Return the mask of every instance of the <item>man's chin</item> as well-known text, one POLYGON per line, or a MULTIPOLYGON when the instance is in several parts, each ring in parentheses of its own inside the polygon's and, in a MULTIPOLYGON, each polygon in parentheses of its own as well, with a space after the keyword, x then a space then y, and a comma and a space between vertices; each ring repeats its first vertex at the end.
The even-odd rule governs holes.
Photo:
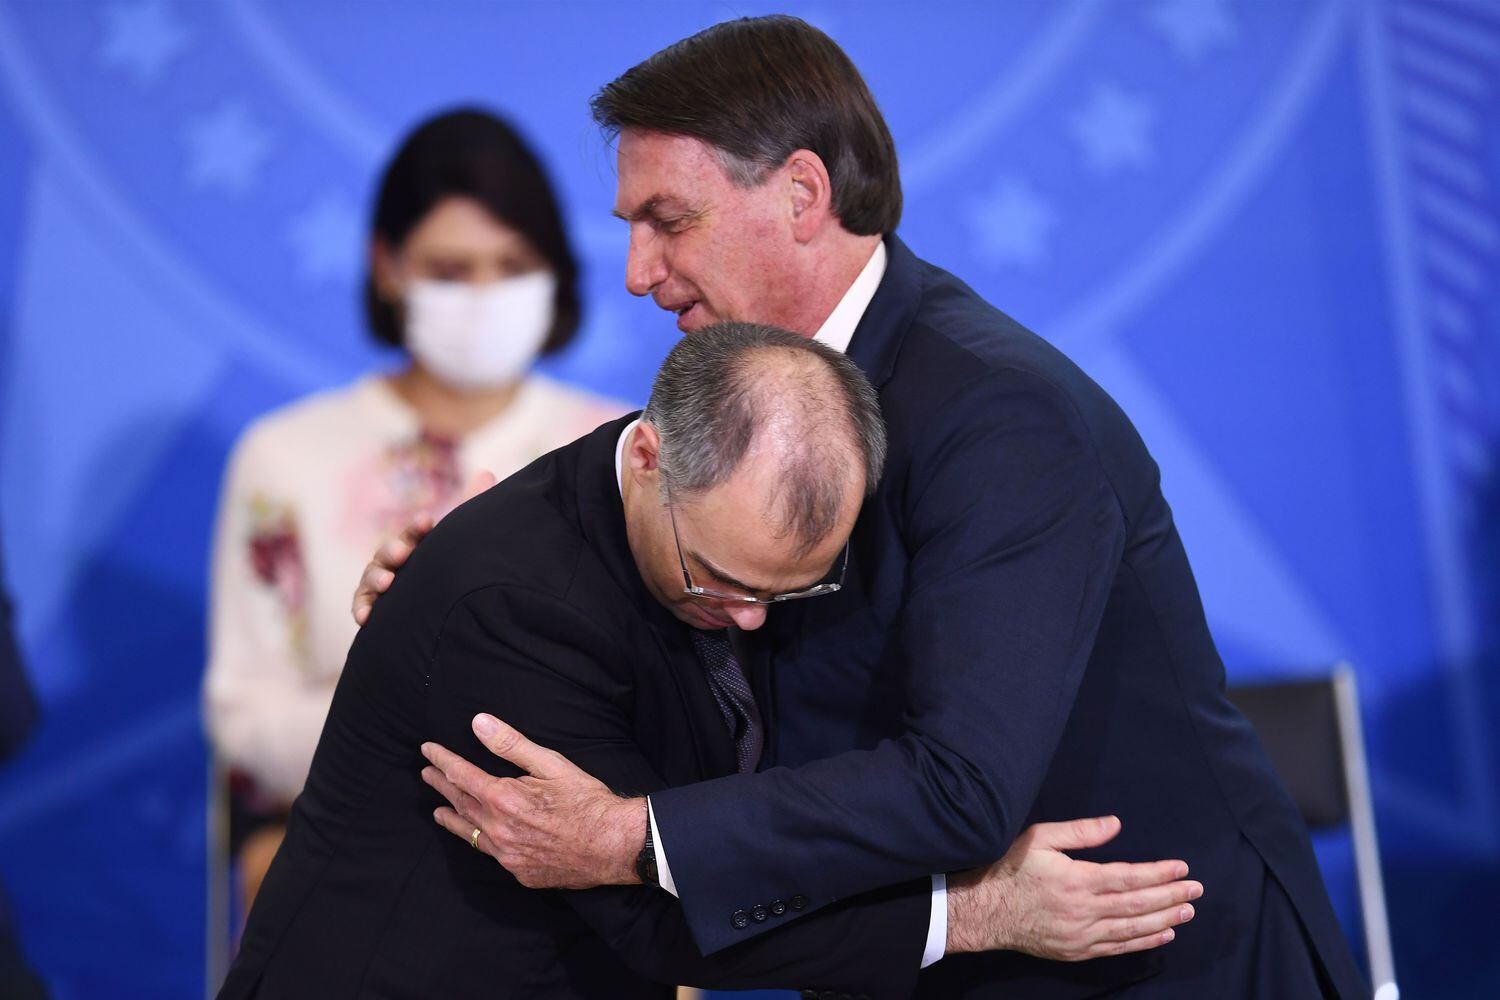
POLYGON ((696 629, 708 631, 718 631, 729 627, 733 624, 732 620, 723 619, 710 613, 705 609, 699 606, 691 604, 681 604, 675 609, 677 617, 685 623, 696 629))

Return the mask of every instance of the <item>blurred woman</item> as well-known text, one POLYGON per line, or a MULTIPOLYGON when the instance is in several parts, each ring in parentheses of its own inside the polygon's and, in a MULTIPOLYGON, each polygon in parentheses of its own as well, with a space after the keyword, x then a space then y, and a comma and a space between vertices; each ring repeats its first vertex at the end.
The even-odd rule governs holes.
POLYGON ((511 126, 483 110, 459 110, 426 121, 407 138, 385 171, 375 207, 365 296, 369 327, 378 341, 405 349, 406 365, 393 375, 369 374, 348 386, 298 401, 255 421, 234 448, 222 494, 214 551, 210 652, 205 694, 209 735, 221 760, 230 767, 237 799, 264 822, 237 845, 246 910, 284 833, 284 812, 301 789, 355 627, 348 612, 348 591, 375 545, 423 513, 438 518, 462 500, 463 485, 481 468, 503 476, 628 409, 532 372, 533 362, 568 345, 580 322, 576 267, 550 183, 538 160, 511 126))

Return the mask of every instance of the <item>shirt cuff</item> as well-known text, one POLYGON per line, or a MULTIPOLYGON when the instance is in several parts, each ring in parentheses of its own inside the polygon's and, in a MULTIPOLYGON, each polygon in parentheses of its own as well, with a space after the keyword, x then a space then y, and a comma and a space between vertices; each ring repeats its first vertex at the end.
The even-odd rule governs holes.
MULTIPOLYGON (((657 865, 657 870, 660 887, 674 896, 679 896, 667 860, 664 845, 661 839, 654 813, 654 809, 648 795, 648 817, 657 865)), ((946 902, 944 901, 943 912, 943 942, 939 952, 939 958, 946 946, 946 902)), ((943 878, 945 887, 945 876, 938 876, 934 878, 943 878)), ((929 932, 929 949, 931 938, 931 932, 929 932)), ((924 958, 924 966, 929 963, 924 958)))
MULTIPOLYGON (((946 874, 936 874, 931 876, 932 883, 931 904, 931 913, 926 943, 920 968, 925 969, 941 959, 945 955, 947 933, 946 874)), ((658 847, 659 866, 661 855, 658 847)))

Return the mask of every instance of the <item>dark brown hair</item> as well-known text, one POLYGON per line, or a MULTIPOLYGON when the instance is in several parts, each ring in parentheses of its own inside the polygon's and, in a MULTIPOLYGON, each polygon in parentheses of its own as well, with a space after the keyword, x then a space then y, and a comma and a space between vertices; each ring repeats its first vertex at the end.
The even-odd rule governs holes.
POLYGON ((659 51, 602 88, 590 101, 595 122, 612 134, 628 128, 694 137, 718 150, 732 179, 742 186, 752 186, 801 147, 821 156, 830 174, 834 210, 846 230, 862 236, 894 232, 901 216, 902 198, 895 147, 885 121, 858 70, 831 37, 795 17, 776 15, 723 22, 659 51))
MULTIPOLYGON (((477 200, 498 221, 524 235, 549 264, 556 277, 555 318, 541 354, 550 354, 566 346, 576 333, 582 314, 577 290, 578 268, 563 225, 555 195, 542 165, 515 129, 507 121, 483 109, 465 108, 443 113, 422 123, 406 138, 385 170, 374 208, 372 235, 397 250, 427 214, 446 197, 461 196, 477 200)), ((380 296, 372 274, 367 274, 364 295, 368 324, 377 341, 396 346, 404 344, 404 326, 400 305, 380 296)))

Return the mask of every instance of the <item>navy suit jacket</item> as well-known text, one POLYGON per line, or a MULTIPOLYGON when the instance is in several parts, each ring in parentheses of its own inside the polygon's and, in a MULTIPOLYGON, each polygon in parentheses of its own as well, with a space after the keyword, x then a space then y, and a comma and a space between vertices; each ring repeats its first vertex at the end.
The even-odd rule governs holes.
POLYGON ((1071 965, 1004 956, 946 958, 930 971, 935 996, 987 995, 985 984, 1007 981, 1008 995, 1084 993, 1142 980, 1214 986, 1202 995, 1231 996, 1248 965, 1301 951, 1325 985, 1348 997, 1365 991, 1327 898, 1304 828, 1249 725, 1224 696, 1224 673, 1152 458, 1119 406, 1062 354, 889 236, 887 271, 848 349, 879 391, 889 437, 888 466, 856 527, 844 591, 777 610, 763 634, 741 636, 771 728, 763 771, 655 793, 651 798, 670 866, 697 942, 709 953, 766 930, 764 925, 735 926, 730 914, 771 897, 804 896, 816 907, 882 884, 991 862, 1029 823, 1115 813, 1124 829, 1096 858, 1183 858, 1206 887, 1196 919, 1160 952, 1071 965))

